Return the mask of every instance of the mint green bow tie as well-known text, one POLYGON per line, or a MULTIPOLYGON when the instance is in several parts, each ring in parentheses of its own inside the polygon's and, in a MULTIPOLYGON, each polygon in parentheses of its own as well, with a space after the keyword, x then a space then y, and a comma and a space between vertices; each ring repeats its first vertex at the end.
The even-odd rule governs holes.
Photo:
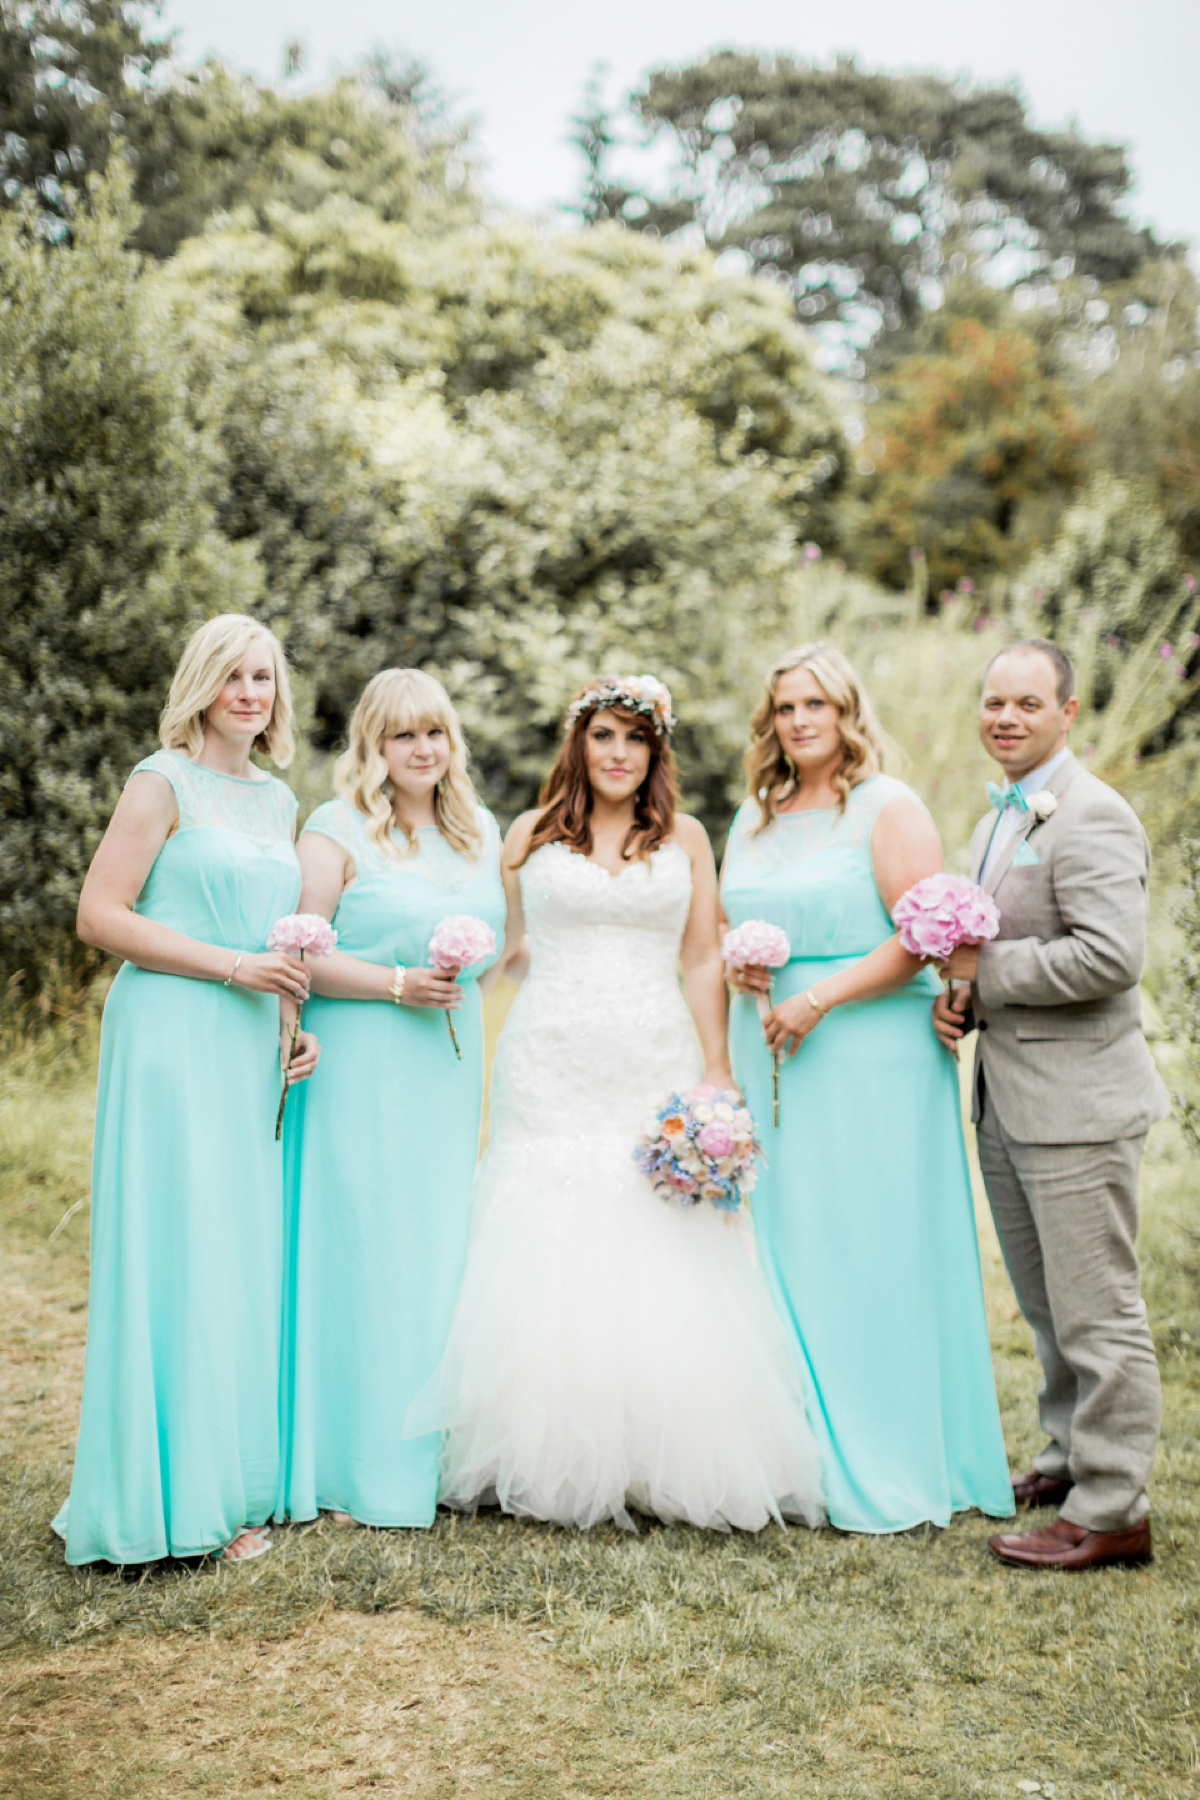
POLYGON ((1029 810, 1028 802, 1019 786, 1015 785, 1008 788, 1003 788, 989 780, 986 784, 987 798, 998 814, 1002 814, 1009 805, 1014 806, 1022 814, 1029 810))

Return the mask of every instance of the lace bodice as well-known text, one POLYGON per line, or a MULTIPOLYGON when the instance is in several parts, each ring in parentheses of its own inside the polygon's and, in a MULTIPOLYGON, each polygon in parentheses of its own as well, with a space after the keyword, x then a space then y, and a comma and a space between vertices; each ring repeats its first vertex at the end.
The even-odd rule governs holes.
POLYGON ((129 779, 149 772, 169 782, 178 808, 178 828, 165 843, 136 902, 136 910, 198 940, 245 952, 264 950, 269 926, 295 907, 301 889, 300 871, 291 836, 297 803, 289 788, 274 776, 244 781, 204 768, 176 751, 158 751, 137 765, 129 779))
POLYGON ((698 1079, 701 1061, 698 1043, 678 981, 678 957, 692 899, 690 857, 673 842, 615 876, 559 843, 539 847, 522 867, 520 881, 531 955, 530 972, 513 1005, 499 1047, 493 1093, 493 1128, 548 1132, 555 1135, 623 1132, 632 1146, 645 1113, 675 1086, 698 1079))
POLYGON ((139 763, 131 774, 150 772, 161 775, 170 783, 179 812, 178 831, 207 828, 238 832, 264 848, 290 841, 297 808, 296 798, 282 780, 271 776, 243 779, 222 774, 195 763, 178 751, 159 750, 139 763))
POLYGON ((760 814, 756 800, 744 801, 731 826, 722 879, 722 897, 731 925, 759 917, 786 930, 795 959, 863 956, 893 935, 894 927, 876 886, 871 857, 871 832, 882 807, 898 796, 916 797, 903 782, 879 774, 853 788, 844 813, 835 808, 778 815, 764 833, 754 833, 760 814))
MULTIPOLYGON (((352 955, 381 964, 424 965, 433 928, 448 914, 470 914, 484 919, 502 941, 506 907, 499 866, 500 834, 493 816, 482 806, 477 810, 483 837, 481 854, 476 858, 456 851, 435 827, 420 831, 415 849, 408 849, 402 833, 392 833, 403 854, 397 857, 387 853, 369 838, 366 817, 343 798, 320 805, 305 823, 304 834, 314 832, 336 841, 354 859, 355 879, 342 896, 334 920, 339 936, 339 948, 352 955)), ((463 979, 476 979, 489 964, 482 963, 463 973, 463 979)))

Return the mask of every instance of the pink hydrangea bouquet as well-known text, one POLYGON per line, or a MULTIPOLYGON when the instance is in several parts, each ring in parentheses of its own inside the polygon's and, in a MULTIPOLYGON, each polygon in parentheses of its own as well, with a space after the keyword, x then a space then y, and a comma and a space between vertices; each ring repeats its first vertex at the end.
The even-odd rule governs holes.
MULTIPOLYGON (((763 920, 756 919, 745 922, 726 933, 722 946, 723 959, 728 967, 742 969, 761 967, 770 970, 784 966, 791 957, 791 948, 787 935, 781 928, 763 920)), ((773 1086, 773 1125, 779 1125, 779 1057, 772 1055, 773 1086)), ((759 995, 756 999, 760 1018, 765 1019, 771 1008, 770 997, 759 995)))
MULTIPOLYGON (((434 967, 457 976, 462 970, 494 954, 496 947, 495 933, 485 921, 473 915, 450 915, 441 920, 432 934, 429 951, 430 961, 434 967)), ((446 1018, 456 1058, 461 1061, 461 1052, 451 1014, 447 1009, 446 1018)))
POLYGON ((659 1110, 647 1120, 633 1158, 660 1197, 687 1208, 706 1200, 721 1211, 736 1213, 756 1183, 756 1160, 761 1154, 751 1114, 735 1091, 722 1090, 700 1083, 682 1094, 673 1093, 659 1110))
POLYGON ((918 881, 899 899, 892 916, 904 948, 912 955, 936 962, 945 962, 953 951, 963 944, 977 944, 996 938, 1001 918, 995 900, 968 877, 941 872, 918 881))
MULTIPOLYGON (((267 935, 267 949, 298 954, 302 963, 306 953, 315 956, 329 955, 336 948, 337 932, 321 914, 301 914, 287 915, 274 923, 267 935)), ((275 1129, 275 1139, 280 1140, 289 1085, 288 1076, 295 1053, 302 1014, 302 1005, 297 1005, 290 1029, 290 1041, 275 1129)))

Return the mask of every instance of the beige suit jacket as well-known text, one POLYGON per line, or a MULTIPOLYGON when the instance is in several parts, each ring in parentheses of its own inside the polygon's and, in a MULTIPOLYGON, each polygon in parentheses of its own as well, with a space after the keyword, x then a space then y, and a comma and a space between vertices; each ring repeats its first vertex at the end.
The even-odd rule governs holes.
MULTIPOLYGON (((1139 989, 1145 953, 1149 848, 1143 828, 1128 802, 1069 755, 1045 785, 1059 803, 1044 822, 1030 812, 990 867, 984 886, 997 900, 1001 916, 998 939, 982 947, 971 1006, 978 1031, 972 1117, 979 1118, 980 1076, 1005 1130, 1018 1141, 1039 1144, 1099 1143, 1142 1134, 1169 1111, 1169 1103, 1143 1035, 1139 989)), ((991 809, 972 834, 972 875, 977 880, 998 815, 991 809)))

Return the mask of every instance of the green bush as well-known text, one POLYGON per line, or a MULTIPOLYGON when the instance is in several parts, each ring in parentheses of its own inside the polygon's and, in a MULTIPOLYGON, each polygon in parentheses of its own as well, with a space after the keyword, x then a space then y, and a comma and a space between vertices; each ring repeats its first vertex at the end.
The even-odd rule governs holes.
POLYGON ((78 212, 71 247, 48 248, 31 214, 0 215, 0 537, 0 968, 5 979, 22 970, 31 989, 56 965, 62 973, 83 972, 87 958, 74 940, 73 921, 81 878, 131 766, 155 745, 157 716, 188 625, 223 608, 256 604, 260 583, 253 546, 232 550, 215 529, 210 500, 211 448, 185 418, 180 372, 167 322, 139 282, 137 259, 123 245, 136 221, 127 173, 119 165, 110 179, 93 181, 90 207, 78 212))

